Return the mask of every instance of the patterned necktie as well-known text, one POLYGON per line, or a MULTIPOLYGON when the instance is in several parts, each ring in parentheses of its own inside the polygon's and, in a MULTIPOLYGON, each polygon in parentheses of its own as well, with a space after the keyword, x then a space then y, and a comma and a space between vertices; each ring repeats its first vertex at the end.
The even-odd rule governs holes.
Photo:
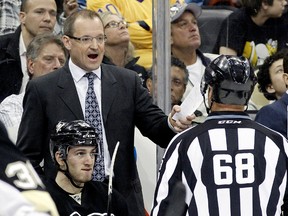
POLYGON ((88 73, 83 76, 88 78, 88 89, 86 94, 85 107, 85 121, 89 124, 94 127, 97 134, 98 135, 97 140, 99 144, 98 146, 99 150, 99 154, 96 160, 93 173, 92 180, 93 181, 103 181, 105 178, 104 153, 103 155, 103 134, 102 130, 101 117, 100 110, 95 92, 94 91, 94 80, 97 76, 97 75, 91 72, 88 73))

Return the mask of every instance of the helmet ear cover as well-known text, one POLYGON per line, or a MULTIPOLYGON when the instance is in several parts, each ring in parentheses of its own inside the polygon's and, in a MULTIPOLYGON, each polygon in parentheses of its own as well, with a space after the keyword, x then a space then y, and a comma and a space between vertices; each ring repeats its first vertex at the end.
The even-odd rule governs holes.
POLYGON ((250 98, 253 92, 257 79, 254 73, 254 71, 251 67, 249 61, 244 57, 229 56, 221 55, 214 60, 206 67, 204 75, 201 84, 201 92, 203 96, 206 92, 209 85, 213 88, 212 100, 218 103, 226 104, 241 105, 247 105, 250 98))
POLYGON ((67 150, 68 146, 66 146, 62 145, 58 147, 59 154, 61 159, 66 160, 67 156, 67 150))

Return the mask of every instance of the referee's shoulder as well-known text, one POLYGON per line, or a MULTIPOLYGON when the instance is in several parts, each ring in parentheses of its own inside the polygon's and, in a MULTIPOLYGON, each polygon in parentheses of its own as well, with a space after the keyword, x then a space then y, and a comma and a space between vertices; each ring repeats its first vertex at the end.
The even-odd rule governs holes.
POLYGON ((202 135, 203 133, 207 133, 207 132, 210 128, 211 125, 204 122, 204 123, 199 124, 183 131, 174 136, 174 137, 171 142, 172 143, 176 144, 176 145, 180 143, 189 144, 198 137, 202 135))

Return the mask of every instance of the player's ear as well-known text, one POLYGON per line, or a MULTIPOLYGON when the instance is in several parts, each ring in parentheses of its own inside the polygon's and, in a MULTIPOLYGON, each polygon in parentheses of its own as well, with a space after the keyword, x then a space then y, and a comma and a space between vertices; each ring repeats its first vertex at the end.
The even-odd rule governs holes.
POLYGON ((61 169, 65 170, 66 169, 66 165, 63 159, 62 160, 62 155, 60 151, 57 151, 55 154, 55 159, 56 161, 59 165, 61 169))

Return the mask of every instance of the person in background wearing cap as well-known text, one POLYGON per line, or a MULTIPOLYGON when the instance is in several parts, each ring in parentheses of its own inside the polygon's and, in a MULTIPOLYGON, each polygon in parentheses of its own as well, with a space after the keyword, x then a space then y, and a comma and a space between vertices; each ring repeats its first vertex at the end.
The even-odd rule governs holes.
POLYGON ((286 138, 280 134, 267 128, 252 120, 244 111, 253 92, 257 80, 254 72, 249 62, 245 57, 227 56, 221 55, 211 62, 205 70, 201 87, 202 96, 208 95, 208 101, 207 108, 210 112, 204 123, 194 127, 174 137, 165 153, 159 174, 151 216, 216 215, 220 216, 235 215, 241 216, 254 215, 281 215, 281 211, 285 211, 283 215, 287 215, 287 201, 286 196, 288 163, 288 144, 286 138))
MULTIPOLYGON (((202 12, 201 7, 194 3, 188 3, 190 4, 183 3, 185 4, 175 4, 170 7, 171 31, 171 49, 172 55, 183 61, 186 66, 189 73, 189 80, 187 85, 186 90, 183 96, 182 102, 187 96, 193 87, 200 96, 202 102, 202 97, 200 94, 200 87, 201 79, 204 73, 205 67, 209 64, 211 60, 207 57, 203 55, 199 48, 201 44, 201 37, 199 33, 199 29, 197 23, 198 18, 202 12)), ((201 117, 198 117, 193 121, 198 122, 203 122, 203 117, 207 116, 205 107, 203 103, 199 107, 197 113, 199 113, 201 117)))

